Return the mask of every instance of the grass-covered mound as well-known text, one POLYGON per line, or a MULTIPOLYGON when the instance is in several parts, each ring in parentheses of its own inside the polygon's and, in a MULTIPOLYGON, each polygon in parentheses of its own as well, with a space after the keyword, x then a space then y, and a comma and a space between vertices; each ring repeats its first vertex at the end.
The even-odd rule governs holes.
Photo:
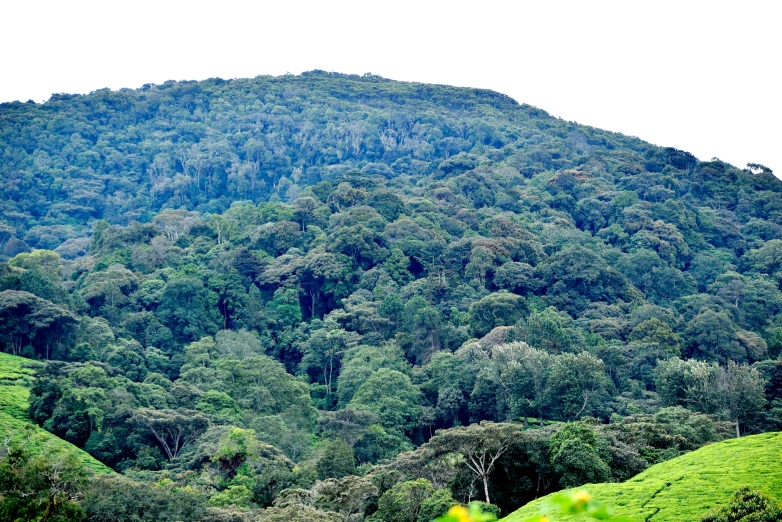
POLYGON ((29 446, 34 454, 44 451, 48 453, 73 452, 86 467, 97 473, 111 473, 110 469, 84 451, 35 425, 29 419, 27 414, 29 391, 28 386, 34 372, 29 366, 30 360, 21 357, 0 353, 0 441, 19 441, 27 437, 29 446))
MULTIPOLYGON (((712 444, 677 458, 655 465, 624 483, 589 484, 575 489, 586 489, 599 501, 612 506, 615 514, 640 521, 691 522, 697 520, 711 510, 728 504, 734 492, 744 485, 760 491, 777 501, 782 500, 782 433, 767 433, 712 444)), ((526 505, 506 518, 502 522, 522 522, 539 515, 548 503, 548 497, 543 497, 526 505)), ((580 518, 562 516, 552 512, 547 515, 552 522, 575 520, 580 518)))

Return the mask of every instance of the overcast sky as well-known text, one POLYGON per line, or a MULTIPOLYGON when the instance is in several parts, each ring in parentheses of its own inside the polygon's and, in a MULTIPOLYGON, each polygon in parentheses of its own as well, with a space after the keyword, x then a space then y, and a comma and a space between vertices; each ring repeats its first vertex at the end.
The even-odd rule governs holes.
POLYGON ((593 1, 567 2, 548 1, 464 2, 391 1, 241 2, 222 0, 208 3, 156 1, 55 2, 4 0, 0 5, 0 101, 44 101, 54 92, 85 93, 104 87, 115 89, 169 80, 248 77, 264 74, 278 75, 316 69, 359 74, 369 72, 393 79, 488 88, 541 108, 561 118, 639 137, 656 144, 688 150, 704 161, 716 157, 743 168, 747 162, 762 163, 782 175, 782 106, 779 77, 782 60, 782 2, 593 1))

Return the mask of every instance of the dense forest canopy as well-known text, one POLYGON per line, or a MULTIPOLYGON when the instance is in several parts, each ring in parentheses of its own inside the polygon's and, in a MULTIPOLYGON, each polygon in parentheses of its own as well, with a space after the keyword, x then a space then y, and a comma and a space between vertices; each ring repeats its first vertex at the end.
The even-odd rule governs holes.
MULTIPOLYGON (((174 83, 79 95, 54 95, 49 102, 0 104, 0 348, 41 362, 30 395, 31 419, 123 474, 86 482, 70 516, 115 521, 131 495, 144 520, 369 520, 427 522, 455 503, 478 499, 505 513, 545 493, 589 482, 625 480, 646 467, 721 438, 781 428, 782 409, 782 183, 767 169, 746 169, 555 118, 496 92, 312 71, 298 76, 174 83)), ((26 474, 28 460, 7 458, 3 473, 26 474)))

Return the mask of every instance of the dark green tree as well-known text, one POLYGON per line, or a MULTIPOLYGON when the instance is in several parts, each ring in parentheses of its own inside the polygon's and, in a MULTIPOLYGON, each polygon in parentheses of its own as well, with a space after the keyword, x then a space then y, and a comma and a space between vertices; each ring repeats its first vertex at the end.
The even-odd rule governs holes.
POLYGON ((407 375, 389 368, 381 368, 376 371, 357 389, 350 402, 352 408, 373 412, 379 416, 384 427, 408 431, 418 424, 418 416, 420 412, 420 392, 407 375))
POLYGON ((431 483, 425 479, 419 479, 412 481, 401 482, 382 494, 378 502, 378 509, 377 514, 382 520, 390 522, 417 522, 426 500, 434 494, 434 489, 431 483))
POLYGON ((316 466, 319 478, 323 480, 330 478, 341 478, 350 475, 354 475, 356 470, 355 465, 355 459, 353 451, 345 442, 340 439, 333 439, 325 443, 323 452, 317 461, 316 466))
POLYGON ((195 278, 190 277, 169 282, 166 286, 161 296, 161 300, 156 312, 162 323, 166 325, 180 342, 194 341, 205 335, 213 335, 224 322, 217 307, 219 297, 214 292, 204 287, 201 281, 195 278), (181 305, 187 302, 187 306, 181 305))
POLYGON ((498 292, 489 295, 472 305, 469 312, 470 324, 473 334, 478 337, 482 337, 497 326, 508 326, 513 325, 527 313, 526 301, 522 297, 506 292, 498 292))

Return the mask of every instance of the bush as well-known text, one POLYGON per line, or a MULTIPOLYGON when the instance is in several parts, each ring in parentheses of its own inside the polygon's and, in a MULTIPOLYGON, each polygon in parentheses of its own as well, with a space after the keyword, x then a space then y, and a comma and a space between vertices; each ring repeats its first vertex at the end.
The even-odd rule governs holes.
POLYGON ((782 510, 778 505, 758 491, 754 491, 749 488, 741 488, 735 492, 730 504, 726 507, 718 511, 709 514, 702 518, 700 522, 779 522, 782 518, 782 510))
POLYGON ((474 501, 470 503, 470 507, 475 506, 484 514, 493 515, 498 518, 499 518, 501 511, 499 507, 493 504, 488 503, 481 501, 474 501))
POLYGON ((458 503, 453 498, 450 491, 445 489, 441 489, 434 492, 434 494, 423 502, 418 517, 418 522, 430 522, 436 518, 446 514, 449 509, 458 503))
POLYGON ((375 517, 385 522, 417 522, 425 501, 433 495, 434 489, 431 483, 425 479, 416 480, 399 483, 383 494, 378 501, 378 510, 375 517))

